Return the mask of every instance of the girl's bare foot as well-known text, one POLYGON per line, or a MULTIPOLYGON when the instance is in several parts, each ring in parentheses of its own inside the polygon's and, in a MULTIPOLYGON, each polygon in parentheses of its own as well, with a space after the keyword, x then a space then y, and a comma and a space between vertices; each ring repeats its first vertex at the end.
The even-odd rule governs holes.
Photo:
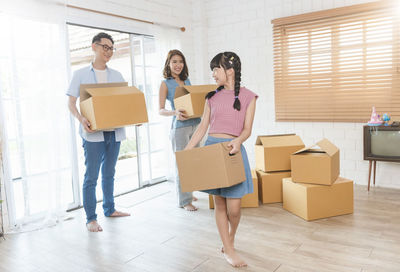
POLYGON ((93 232, 99 232, 103 231, 103 230, 99 224, 98 224, 96 220, 95 220, 93 221, 92 221, 86 224, 86 226, 88 230, 88 231, 93 232))
POLYGON ((127 213, 118 211, 114 211, 110 216, 111 217, 119 217, 130 216, 130 213, 127 213))
POLYGON ((192 203, 188 204, 182 207, 187 211, 197 211, 197 207, 193 205, 191 204, 192 203))
MULTIPOLYGON (((234 248, 234 235, 233 237, 230 233, 230 237, 232 248, 234 248)), ((221 253, 224 253, 224 246, 222 246, 221 249, 221 253)))
POLYGON ((232 249, 226 250, 223 254, 227 262, 233 266, 234 267, 246 267, 247 265, 247 264, 236 252, 233 248, 232 249))

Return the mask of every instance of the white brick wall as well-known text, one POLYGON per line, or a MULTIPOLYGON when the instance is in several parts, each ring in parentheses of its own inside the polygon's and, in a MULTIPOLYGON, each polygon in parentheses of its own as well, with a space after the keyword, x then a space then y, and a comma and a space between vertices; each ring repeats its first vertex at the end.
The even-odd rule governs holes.
MULTIPOLYGON (((249 155, 250 163, 254 166, 254 145, 256 135, 295 132, 302 137, 306 145, 312 144, 323 137, 330 139, 341 149, 341 175, 353 179, 359 184, 366 184, 368 175, 368 162, 363 161, 363 151, 362 124, 354 123, 288 122, 275 122, 274 109, 273 63, 272 40, 272 29, 271 20, 276 18, 349 5, 371 2, 371 0, 256 0, 249 1, 240 0, 209 0, 205 2, 207 21, 207 49, 208 55, 204 57, 209 60, 218 52, 231 50, 236 52, 242 59, 242 84, 257 93, 260 97, 258 101, 252 137, 247 141, 246 145, 249 155)), ((377 186, 400 188, 400 164, 377 162, 377 186)), ((203 79, 211 81, 210 75, 203 79)))

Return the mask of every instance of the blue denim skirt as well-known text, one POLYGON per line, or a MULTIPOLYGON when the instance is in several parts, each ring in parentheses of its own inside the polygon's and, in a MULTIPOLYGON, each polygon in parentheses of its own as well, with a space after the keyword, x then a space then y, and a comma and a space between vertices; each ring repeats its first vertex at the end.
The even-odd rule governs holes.
MULTIPOLYGON (((251 171, 246 151, 243 145, 241 145, 241 152, 243 160, 246 178, 247 179, 243 182, 229 187, 206 190, 201 191, 213 195, 217 195, 221 196, 225 198, 241 198, 247 194, 253 193, 253 185, 251 171)), ((208 136, 205 144, 206 146, 223 142, 228 142, 232 140, 228 138, 219 138, 208 136)))

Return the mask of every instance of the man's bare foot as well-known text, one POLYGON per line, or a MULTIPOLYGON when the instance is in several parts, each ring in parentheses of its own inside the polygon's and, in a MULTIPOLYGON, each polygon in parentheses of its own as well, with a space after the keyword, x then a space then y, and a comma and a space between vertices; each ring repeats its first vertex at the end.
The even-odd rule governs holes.
POLYGON ((190 203, 191 204, 188 204, 182 207, 187 211, 197 211, 198 208, 190 203))
POLYGON ((243 267, 247 266, 247 264, 236 252, 233 248, 232 249, 226 250, 223 254, 227 262, 233 266, 234 267, 243 267))
POLYGON ((198 198, 194 196, 192 197, 192 201, 198 201, 198 198))
POLYGON ((98 224, 96 220, 95 220, 93 221, 92 221, 86 224, 86 226, 88 230, 88 231, 93 232, 99 232, 103 231, 103 230, 99 224, 98 224))
POLYGON ((114 211, 110 216, 111 217, 121 217, 130 216, 130 213, 127 213, 118 211, 114 211))

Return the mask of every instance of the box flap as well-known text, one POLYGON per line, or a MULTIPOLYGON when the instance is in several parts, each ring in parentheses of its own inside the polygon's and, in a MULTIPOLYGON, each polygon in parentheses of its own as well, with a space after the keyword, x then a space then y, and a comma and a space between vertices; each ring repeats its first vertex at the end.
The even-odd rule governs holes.
POLYGON ((178 86, 177 88, 176 86, 174 98, 176 98, 180 97, 189 93, 185 88, 184 86, 178 86))
POLYGON ((262 145, 261 138, 268 137, 282 136, 297 135, 295 134, 278 134, 276 135, 261 135, 257 136, 256 143, 256 145, 262 145))
POLYGON ((293 153, 293 155, 305 152, 308 151, 306 152, 320 153, 324 153, 326 152, 322 150, 318 148, 319 149, 313 148, 317 146, 315 143, 314 145, 313 145, 306 147, 303 148, 293 153))
POLYGON ((324 139, 318 142, 317 145, 330 156, 333 156, 339 149, 331 142, 328 139, 324 138, 324 139))
POLYGON ((308 147, 306 147, 295 152, 293 155, 305 152, 322 153, 326 153, 330 156, 333 156, 339 149, 327 139, 324 139, 318 142, 318 143, 308 147), (316 149, 312 147, 316 147, 317 146, 321 149, 316 149))
POLYGON ((266 135, 258 136, 257 138, 256 145, 261 145, 265 147, 270 147, 289 146, 297 146, 299 145, 304 146, 303 142, 299 136, 294 134, 284 134, 282 135, 266 135))
POLYGON ((184 95, 190 93, 204 93, 204 95, 211 91, 213 91, 217 89, 217 85, 183 85, 185 86, 180 86, 176 87, 175 92, 174 98, 176 98, 184 95))
POLYGON ((305 147, 293 153, 293 155, 301 153, 306 151, 310 149, 314 146, 316 145, 311 145, 313 146, 305 147))
POLYGON ((80 87, 80 101, 83 101, 87 99, 92 96, 85 90, 88 88, 96 88, 113 87, 117 87, 128 86, 128 82, 117 82, 113 83, 106 83, 88 84, 81 84, 80 87))
POLYGON ((135 87, 127 86, 123 87, 116 87, 96 88, 86 88, 86 92, 92 96, 92 97, 101 96, 108 96, 112 95, 113 96, 131 94, 142 93, 140 90, 135 87))

